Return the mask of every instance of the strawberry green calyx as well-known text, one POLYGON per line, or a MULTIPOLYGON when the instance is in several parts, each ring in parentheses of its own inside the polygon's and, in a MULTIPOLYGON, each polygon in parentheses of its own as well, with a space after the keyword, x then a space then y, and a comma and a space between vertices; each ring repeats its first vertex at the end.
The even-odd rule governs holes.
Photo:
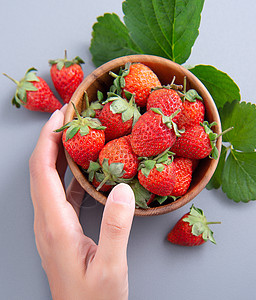
POLYGON ((85 117, 89 117, 93 118, 97 115, 96 114, 95 110, 99 110, 103 108, 103 105, 101 103, 103 99, 103 93, 99 91, 97 91, 97 98, 99 98, 95 101, 89 102, 89 100, 86 90, 84 93, 84 98, 86 106, 86 109, 82 112, 82 116, 85 117))
POLYGON ((98 190, 105 184, 110 185, 116 185, 116 182, 109 177, 106 180, 105 178, 107 177, 103 170, 102 166, 97 162, 90 161, 90 163, 89 167, 86 171, 88 174, 88 180, 91 182, 93 182, 94 177, 97 181, 101 183, 104 181, 103 185, 102 183, 98 190))
POLYGON ((163 114, 162 110, 159 108, 151 108, 152 111, 158 114, 162 115, 162 120, 163 124, 164 124, 169 128, 174 130, 176 136, 181 136, 182 132, 183 134, 185 130, 183 129, 180 130, 175 122, 172 121, 172 120, 181 110, 179 109, 174 112, 171 116, 167 116, 163 114))
POLYGON ((67 52, 65 49, 65 52, 64 59, 49 60, 49 64, 52 65, 56 64, 57 65, 57 69, 60 70, 64 67, 67 68, 75 64, 79 65, 84 64, 84 61, 78 56, 77 56, 72 60, 68 60, 67 57, 67 52))
MULTIPOLYGON (((181 88, 182 91, 179 90, 178 92, 181 98, 182 102, 184 102, 186 100, 190 102, 196 102, 196 100, 204 101, 203 100, 203 98, 199 95, 197 91, 193 89, 191 89, 187 91, 187 78, 188 77, 184 76, 183 88, 181 88)), ((178 86, 181 87, 182 87, 182 85, 178 86)))
POLYGON ((99 120, 95 118, 85 117, 81 117, 78 112, 73 102, 71 102, 73 106, 76 113, 77 118, 66 124, 60 128, 54 131, 56 132, 60 132, 66 129, 67 129, 66 136, 66 141, 73 138, 78 131, 79 131, 80 135, 83 136, 88 135, 90 131, 89 128, 93 129, 102 130, 106 129, 106 127, 101 125, 100 121, 99 120))
POLYGON ((216 244, 216 242, 213 236, 213 233, 208 226, 210 224, 221 224, 221 222, 207 222, 207 220, 202 210, 198 208, 194 207, 194 205, 192 205, 190 209, 189 215, 185 218, 183 220, 184 222, 188 222, 191 227, 192 225, 192 234, 196 236, 198 236, 202 233, 202 237, 205 241, 209 240, 213 243, 216 244))
POLYGON ((150 192, 146 189, 139 183, 138 179, 134 179, 134 180, 129 183, 129 184, 132 189, 134 193, 135 199, 135 204, 137 208, 147 209, 149 208, 147 203, 152 196, 152 193, 150 192))
POLYGON ((16 80, 12 78, 8 75, 4 73, 2 74, 14 82, 17 86, 15 94, 12 100, 12 104, 19 108, 27 103, 27 97, 26 92, 29 91, 37 91, 37 89, 33 84, 32 82, 38 81, 37 82, 41 81, 38 78, 35 73, 38 70, 33 67, 26 71, 25 76, 19 81, 16 80))
POLYGON ((158 170, 157 171, 161 172, 164 170, 165 166, 165 165, 169 165, 173 162, 174 156, 173 158, 174 153, 170 151, 169 152, 170 147, 163 152, 162 153, 155 157, 139 157, 139 160, 141 160, 138 170, 141 170, 142 174, 146 177, 148 177, 150 173, 150 172, 154 167, 158 170))
POLYGON ((133 123, 132 125, 133 127, 138 120, 141 115, 135 103, 134 96, 133 94, 130 94, 130 97, 127 102, 127 100, 116 94, 109 91, 107 100, 102 103, 104 104, 108 102, 112 102, 110 106, 110 108, 111 112, 115 114, 119 113, 122 114, 122 121, 125 122, 133 118, 133 123))
POLYGON ((115 78, 113 82, 113 84, 110 88, 110 92, 116 93, 117 94, 121 96, 122 90, 125 86, 125 81, 124 77, 128 75, 130 71, 130 68, 131 64, 129 61, 127 64, 126 62, 124 69, 121 68, 118 75, 111 71, 109 73, 111 76, 115 78))
MULTIPOLYGON (((104 158, 102 164, 101 168, 100 170, 99 168, 95 174, 98 182, 99 180, 100 184, 96 189, 98 192, 104 184, 113 185, 123 182, 128 183, 128 182, 132 181, 133 178, 129 179, 125 179, 121 177, 125 174, 124 165, 125 164, 118 162, 109 164, 109 163, 108 159, 104 158)), ((91 170, 89 165, 89 169, 86 171, 90 174, 91 170)), ((92 178, 92 175, 90 175, 89 174, 90 178, 92 178)))
POLYGON ((212 149, 211 153, 210 153, 209 157, 214 159, 217 160, 219 155, 218 148, 217 150, 216 143, 218 138, 228 132, 233 129, 233 127, 229 128, 228 129, 224 131, 219 134, 213 132, 211 128, 213 126, 218 124, 215 122, 213 122, 209 124, 208 121, 203 121, 205 122, 199 124, 202 126, 203 126, 206 133, 209 137, 212 149))

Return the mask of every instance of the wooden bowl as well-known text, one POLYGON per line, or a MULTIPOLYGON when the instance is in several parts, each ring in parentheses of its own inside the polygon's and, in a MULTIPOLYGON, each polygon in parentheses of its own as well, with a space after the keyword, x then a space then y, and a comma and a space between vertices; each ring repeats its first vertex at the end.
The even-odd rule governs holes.
MULTIPOLYGON (((151 68, 157 75, 160 81, 164 85, 169 84, 172 80, 174 75, 176 77, 175 84, 183 84, 184 76, 187 76, 187 89, 194 89, 203 97, 206 113, 206 118, 210 123, 216 121, 217 125, 213 127, 213 131, 217 133, 221 133, 221 124, 218 112, 214 102, 206 88, 193 74, 183 67, 167 59, 150 55, 132 55, 115 59, 104 64, 98 68, 85 78, 73 95, 71 100, 76 106, 79 112, 85 110, 84 93, 86 90, 90 101, 97 100, 97 91, 99 90, 104 93, 108 92, 109 88, 113 81, 113 77, 109 76, 109 70, 118 73, 121 66, 128 62, 134 63, 139 61, 151 68)), ((147 209, 135 208, 135 215, 140 216, 148 216, 165 214, 175 210, 185 205, 202 191, 212 176, 217 166, 218 161, 210 158, 206 158, 201 160, 197 168, 194 172, 192 181, 189 189, 186 194, 177 200, 168 204, 157 207, 147 209)), ((66 152, 68 164, 74 176, 87 193, 99 202, 104 205, 107 198, 103 193, 99 192, 91 185, 78 166, 66 152)), ((71 121, 75 115, 73 107, 70 102, 65 115, 65 123, 71 121)), ((216 146, 220 153, 221 147, 221 137, 219 137, 216 146)))

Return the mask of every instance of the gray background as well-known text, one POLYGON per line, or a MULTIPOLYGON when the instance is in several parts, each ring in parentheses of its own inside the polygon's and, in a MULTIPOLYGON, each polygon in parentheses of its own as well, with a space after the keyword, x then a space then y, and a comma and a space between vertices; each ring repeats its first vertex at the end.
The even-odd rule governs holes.
MULTIPOLYGON (((219 299, 248 300, 255 299, 255 259, 256 241, 255 237, 256 215, 256 203, 235 203, 227 198, 221 191, 210 191, 204 190, 192 201, 195 205, 203 209, 209 220, 220 220, 223 224, 212 227, 217 244, 207 243, 199 247, 191 248, 177 247, 166 242, 167 233, 179 218, 189 210, 191 203, 176 211, 162 216, 144 218, 135 217, 128 249, 130 288, 130 299, 136 300, 195 299, 219 299)), ((23 108, 19 110, 11 106, 10 102, 15 90, 14 84, 1 75, 0 80, 0 111, 1 163, 0 240, 0 299, 46 300, 51 298, 47 280, 41 265, 34 242, 33 223, 33 207, 30 199, 28 161, 35 145, 41 128, 48 118, 48 114, 27 111, 23 108)), ((64 48, 68 50, 68 57, 81 56, 85 61, 83 68, 86 76, 94 69, 89 51, 92 27, 98 16, 108 12, 114 12, 122 16, 121 0, 83 0, 6 1, 0 0, 0 70, 19 80, 28 68, 34 66, 39 70, 38 75, 45 79, 53 89, 49 74, 48 59, 63 57, 64 48)), ((256 1, 252 0, 207 0, 204 7, 199 35, 187 64, 210 64, 228 73, 240 87, 243 100, 256 103, 255 90, 255 49, 256 43, 255 24, 256 1)), ((91 201, 91 208, 82 208, 81 221, 86 233, 97 241, 99 228, 103 207, 91 201)), ((73 176, 68 171, 67 182, 73 176)))

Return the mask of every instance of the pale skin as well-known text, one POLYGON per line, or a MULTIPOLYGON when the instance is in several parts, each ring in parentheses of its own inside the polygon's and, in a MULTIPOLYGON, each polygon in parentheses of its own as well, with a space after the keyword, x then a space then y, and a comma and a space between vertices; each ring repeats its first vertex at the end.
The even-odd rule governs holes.
POLYGON ((43 128, 34 151, 31 156, 29 164, 30 168, 31 195, 34 208, 34 227, 36 243, 43 267, 47 275, 53 299, 58 300, 128 300, 128 292, 127 245, 133 218, 135 205, 134 195, 130 187, 125 184, 119 184, 113 189, 108 197, 104 210, 98 246, 88 237, 84 235, 79 219, 80 206, 84 196, 84 192, 75 179, 72 179, 70 186, 65 190, 63 180, 67 165, 61 144, 61 133, 55 133, 54 130, 63 126, 65 108, 55 112, 43 128))

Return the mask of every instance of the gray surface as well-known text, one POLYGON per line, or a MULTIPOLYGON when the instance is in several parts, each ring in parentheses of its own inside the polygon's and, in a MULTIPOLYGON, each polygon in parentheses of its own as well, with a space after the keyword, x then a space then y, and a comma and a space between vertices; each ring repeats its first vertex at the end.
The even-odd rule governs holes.
MULTIPOLYGON (((198 248, 187 248, 177 247, 167 243, 165 238, 169 230, 174 224, 189 208, 191 203, 177 211, 163 216, 143 218, 135 217, 128 249, 130 285, 130 299, 137 300, 198 299, 223 299, 248 300, 255 299, 255 259, 256 241, 255 236, 256 216, 256 204, 252 202, 247 204, 237 204, 227 199, 221 191, 209 191, 205 190, 192 201, 197 206, 203 209, 209 220, 221 220, 223 225, 215 225, 213 229, 217 245, 208 243, 198 248)), ((48 118, 48 114, 30 112, 23 109, 18 110, 11 106, 10 102, 15 89, 13 84, 0 75, 1 168, 0 179, 1 194, 0 211, 0 299, 46 300, 51 298, 48 283, 40 262, 35 246, 33 228, 33 209, 29 192, 29 183, 28 160, 37 140, 41 128, 48 118)), ((8 1, 1 0, 0 17, 0 46, 1 71, 20 79, 29 67, 34 66, 52 87, 49 74, 48 59, 61 57, 64 49, 68 49, 68 56, 72 58, 77 55, 81 56, 86 63, 83 68, 87 76, 94 68, 88 49, 91 37, 91 28, 97 17, 106 12, 114 12, 122 16, 121 0, 104 0, 84 1, 80 0, 8 1)), ((255 24, 256 3, 252 0, 239 1, 235 0, 206 1, 202 17, 200 32, 188 64, 210 64, 228 73, 240 87, 243 100, 256 103, 255 91, 255 49, 256 45, 255 24)), ((82 209, 81 221, 87 234, 97 241, 102 210, 102 206, 97 204, 92 207, 82 209)), ((67 181, 72 177, 69 171, 67 181)))

